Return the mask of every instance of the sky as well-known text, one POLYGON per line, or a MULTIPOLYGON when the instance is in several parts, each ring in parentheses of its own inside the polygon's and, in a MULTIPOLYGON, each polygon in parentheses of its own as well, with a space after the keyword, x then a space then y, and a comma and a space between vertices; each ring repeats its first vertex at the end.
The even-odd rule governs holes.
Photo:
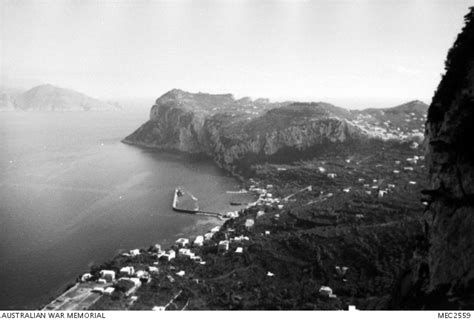
POLYGON ((155 99, 170 89, 177 88, 192 92, 231 93, 237 98, 248 96, 253 98, 264 97, 274 100, 325 101, 347 108, 387 107, 418 99, 429 103, 443 73, 446 54, 464 24, 463 17, 474 2, 461 0, 392 1, 386 0, 282 1, 240 1, 222 0, 218 1, 74 0, 0 0, 0 81, 3 86, 27 88, 44 82, 76 90, 98 98, 113 100, 147 98, 155 99))

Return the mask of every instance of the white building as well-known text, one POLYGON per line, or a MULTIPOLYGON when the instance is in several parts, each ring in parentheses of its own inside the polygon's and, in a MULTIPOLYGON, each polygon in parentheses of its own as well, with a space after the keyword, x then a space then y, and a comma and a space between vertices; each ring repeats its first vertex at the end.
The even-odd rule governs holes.
POLYGON ((215 233, 210 232, 208 234, 207 232, 204 236, 204 240, 206 241, 210 241, 212 238, 214 234, 215 233))
POLYGON ((198 235, 195 239, 193 243, 194 246, 199 246, 197 247, 203 246, 204 242, 204 237, 202 235, 198 235))
POLYGON ((138 249, 132 249, 134 250, 130 250, 130 256, 133 256, 131 257, 135 256, 140 255, 140 250, 138 249))
POLYGON ((127 266, 125 267, 124 267, 120 269, 120 273, 125 275, 130 276, 134 275, 135 271, 133 266, 127 266))
POLYGON ((115 290, 116 289, 112 287, 108 287, 102 292, 107 295, 111 295, 115 290))
POLYGON ((115 279, 116 274, 115 271, 111 270, 101 270, 100 273, 100 277, 104 279, 108 282, 113 282, 115 279))
POLYGON ((168 251, 167 251, 165 255, 168 261, 172 261, 171 260, 176 258, 176 252, 174 250, 170 250, 168 251))
POLYGON ((152 274, 158 274, 159 272, 159 268, 155 266, 149 266, 148 268, 148 272, 152 274))
POLYGON ((165 311, 166 309, 166 307, 162 306, 154 306, 152 309, 152 311, 165 311))
POLYGON ((181 247, 187 247, 185 246, 189 245, 189 239, 185 238, 180 238, 176 241, 176 245, 177 245, 181 247))
POLYGON ((148 272, 143 270, 137 270, 135 274, 137 278, 145 278, 149 276, 148 272))
POLYGON ((218 250, 219 252, 224 251, 228 251, 229 247, 229 241, 225 240, 221 241, 220 241, 218 245, 218 250))
POLYGON ((245 226, 247 229, 251 229, 254 225, 254 223, 255 223, 253 219, 247 219, 245 222, 245 226))
POLYGON ((330 298, 334 298, 337 296, 333 294, 333 290, 330 287, 326 286, 321 286, 319 290, 319 294, 322 296, 330 298))
POLYGON ((191 251, 190 249, 182 248, 180 250, 179 248, 178 255, 179 257, 183 257, 192 258, 194 255, 191 251))

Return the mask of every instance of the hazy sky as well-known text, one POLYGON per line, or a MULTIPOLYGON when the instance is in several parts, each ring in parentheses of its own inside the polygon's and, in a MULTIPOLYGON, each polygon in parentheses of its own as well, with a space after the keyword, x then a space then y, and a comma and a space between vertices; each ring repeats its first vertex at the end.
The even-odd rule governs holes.
POLYGON ((157 97, 173 87, 195 92, 232 93, 236 96, 267 97, 273 100, 323 100, 346 107, 384 107, 415 99, 430 101, 442 73, 446 54, 464 23, 463 18, 473 1, 450 0, 404 1, 147 1, 102 0, 38 1, 0 0, 1 59, 1 82, 5 85, 29 85, 48 83, 77 90, 95 97, 113 99, 140 97, 157 97))

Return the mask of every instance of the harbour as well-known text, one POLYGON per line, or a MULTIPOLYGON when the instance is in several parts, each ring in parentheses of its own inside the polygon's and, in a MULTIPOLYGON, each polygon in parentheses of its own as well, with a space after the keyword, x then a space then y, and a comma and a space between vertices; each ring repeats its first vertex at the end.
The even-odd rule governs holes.
POLYGON ((211 216, 219 218, 222 220, 224 219, 221 213, 200 210, 199 205, 199 200, 188 191, 183 189, 182 187, 176 187, 174 195, 172 205, 172 209, 177 212, 192 214, 202 215, 207 216, 211 216))
POLYGON ((0 163, 4 169, 0 173, 0 204, 2 215, 0 222, 5 229, 0 238, 3 266, 0 272, 0 283, 9 290, 0 294, 0 309, 34 309, 50 302, 52 297, 58 297, 68 285, 75 284, 77 276, 91 265, 109 259, 122 249, 139 247, 158 242, 165 245, 173 242, 177 235, 199 235, 222 220, 215 215, 180 215, 170 208, 175 186, 182 186, 191 191, 199 191, 199 206, 208 212, 225 213, 233 209, 229 202, 226 190, 238 190, 241 184, 207 160, 192 160, 183 155, 168 153, 153 153, 122 143, 118 140, 140 123, 140 113, 94 113, 71 113, 35 114, 6 113, 1 114, 0 137, 6 141, 12 139, 17 143, 10 145, 2 145, 0 163))

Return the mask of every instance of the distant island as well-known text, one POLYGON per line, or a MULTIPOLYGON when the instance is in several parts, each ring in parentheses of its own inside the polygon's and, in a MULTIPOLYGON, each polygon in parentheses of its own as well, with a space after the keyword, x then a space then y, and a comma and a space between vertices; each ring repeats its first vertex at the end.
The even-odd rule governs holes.
POLYGON ((79 111, 101 111, 118 110, 122 108, 118 103, 102 101, 88 96, 82 93, 69 89, 59 87, 48 84, 44 84, 35 87, 23 92, 17 89, 12 89, 2 88, 0 91, 0 111, 29 111, 52 112, 79 111))

